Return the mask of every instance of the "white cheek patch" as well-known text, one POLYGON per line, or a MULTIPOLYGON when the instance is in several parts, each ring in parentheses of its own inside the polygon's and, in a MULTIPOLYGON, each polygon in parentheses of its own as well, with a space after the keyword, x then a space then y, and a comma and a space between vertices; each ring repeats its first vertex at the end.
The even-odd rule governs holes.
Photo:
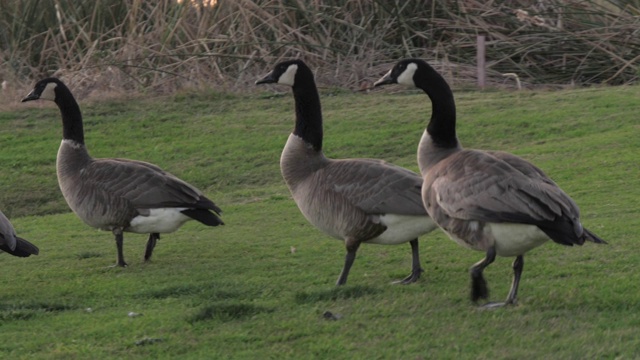
POLYGON ((45 87, 40 96, 40 99, 55 101, 55 89, 57 86, 57 84, 53 82, 49 82, 45 87))
POLYGON ((295 64, 291 64, 287 69, 279 78, 278 80, 278 84, 293 86, 295 81, 295 77, 298 67, 299 66, 295 64))
POLYGON ((401 84, 415 87, 415 83, 413 79, 415 73, 417 68, 417 64, 415 63, 409 63, 404 71, 398 76, 397 81, 398 84, 401 84))

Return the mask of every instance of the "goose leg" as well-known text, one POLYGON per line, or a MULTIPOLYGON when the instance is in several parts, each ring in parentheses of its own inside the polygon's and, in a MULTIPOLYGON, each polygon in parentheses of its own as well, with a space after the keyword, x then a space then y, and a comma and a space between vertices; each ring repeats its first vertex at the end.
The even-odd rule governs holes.
POLYGON ((513 267, 514 275, 512 285, 508 296, 505 302, 506 305, 516 305, 517 301, 517 294, 520 280, 523 269, 524 264, 524 260, 522 255, 518 255, 514 261, 512 267, 513 267))
POLYGON ((489 295, 488 287, 487 286, 486 281, 483 276, 483 272, 485 268, 491 264, 495 260, 496 254, 495 248, 492 246, 487 250, 485 258, 473 265, 470 270, 471 278, 472 282, 471 287, 471 300, 475 303, 480 299, 487 299, 489 295))
POLYGON ((336 283, 337 287, 338 286, 346 284, 350 269, 354 262, 358 248, 359 248, 360 242, 356 240, 350 239, 346 239, 346 245, 347 253, 345 257, 345 261, 344 266, 340 275, 336 283))
POLYGON ((149 261, 152 255, 152 253, 155 247, 157 242, 160 238, 160 234, 158 233, 150 233, 146 246, 144 258, 145 261, 149 261))
POLYGON ((521 256, 517 256, 512 265, 514 272, 514 276, 509 294, 505 302, 488 303, 483 306, 483 308, 489 309, 501 307, 508 305, 516 305, 517 292, 523 268, 524 263, 522 254, 521 256))
POLYGON ((421 274, 424 270, 420 266, 419 254, 419 250, 418 239, 415 239, 410 241, 412 252, 412 270, 410 274, 405 278, 401 280, 395 281, 392 283, 397 284, 401 284, 405 285, 410 284, 415 282, 419 279, 421 274))
POLYGON ((127 264, 124 259, 123 250, 123 235, 122 231, 114 231, 116 244, 117 248, 117 262, 115 266, 125 267, 128 265, 127 264))

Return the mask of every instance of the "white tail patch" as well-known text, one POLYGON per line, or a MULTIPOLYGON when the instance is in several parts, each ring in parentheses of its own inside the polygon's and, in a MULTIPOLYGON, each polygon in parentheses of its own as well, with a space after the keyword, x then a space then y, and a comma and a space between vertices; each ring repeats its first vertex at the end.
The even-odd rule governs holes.
POLYGON ((149 209, 149 215, 147 216, 139 215, 132 219, 129 227, 124 230, 136 233, 170 233, 175 231, 191 218, 180 212, 187 208, 157 208, 155 209, 149 209))
POLYGON ((536 226, 532 225, 505 223, 490 223, 485 226, 485 234, 493 236, 497 255, 508 257, 521 255, 534 248, 541 245, 549 240, 548 236, 536 226))
POLYGON ((391 245, 400 244, 410 241, 435 229, 437 225, 427 216, 415 216, 407 215, 388 214, 380 216, 381 223, 387 226, 387 230, 377 237, 371 240, 367 241, 367 243, 391 245))
MULTIPOLYGON (((482 240, 475 242, 469 242, 469 239, 462 239, 450 232, 446 232, 449 237, 461 246, 474 250, 485 252, 489 246, 495 246, 496 254, 503 257, 511 257, 525 254, 528 251, 543 244, 549 240, 548 236, 541 230, 537 226, 524 224, 506 223, 486 223, 481 233, 473 236, 480 236, 482 240)), ((469 225, 469 230, 476 231, 480 231, 479 224, 477 221, 471 221, 469 225)))

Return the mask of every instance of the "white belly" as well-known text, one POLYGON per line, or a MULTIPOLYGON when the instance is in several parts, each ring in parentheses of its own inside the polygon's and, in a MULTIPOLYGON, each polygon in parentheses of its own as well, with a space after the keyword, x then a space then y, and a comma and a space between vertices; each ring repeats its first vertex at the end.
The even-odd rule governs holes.
POLYGON ((129 226, 126 231, 137 233, 170 233, 175 231, 187 221, 192 219, 180 212, 187 208, 159 208, 157 209, 150 209, 148 216, 139 215, 132 219, 129 226))
POLYGON ((528 251, 545 243, 549 238, 545 233, 536 226, 523 224, 503 223, 487 223, 484 228, 482 236, 484 240, 482 244, 473 244, 448 233, 449 236, 460 245, 479 251, 486 251, 489 245, 495 246, 497 256, 510 257, 522 255, 528 251))
POLYGON ((537 226, 520 224, 500 223, 489 223, 485 228, 485 233, 489 233, 493 237, 497 255, 508 257, 521 255, 534 248, 541 245, 549 240, 548 236, 541 230, 537 226))
POLYGON ((387 226, 387 230, 377 237, 366 242, 368 243, 392 245, 405 243, 414 239, 433 230, 438 226, 427 216, 416 216, 404 215, 389 214, 380 216, 381 223, 387 226))

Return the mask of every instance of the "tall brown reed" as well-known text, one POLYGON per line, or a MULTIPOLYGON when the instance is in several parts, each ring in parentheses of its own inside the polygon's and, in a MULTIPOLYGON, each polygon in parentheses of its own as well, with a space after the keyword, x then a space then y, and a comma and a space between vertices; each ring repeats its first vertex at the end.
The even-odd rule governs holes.
POLYGON ((386 0, 219 0, 215 6, 206 6, 202 1, 84 0, 0 0, 0 78, 22 84, 47 75, 62 76, 83 90, 82 95, 98 90, 168 92, 187 87, 212 87, 228 90, 247 89, 258 74, 265 72, 274 63, 285 58, 302 57, 317 69, 321 84, 357 88, 398 58, 413 56, 427 58, 455 83, 474 82, 475 44, 477 34, 486 34, 490 84, 504 82, 501 73, 516 73, 525 84, 581 84, 602 83, 619 84, 637 81, 640 76, 640 0, 589 0, 569 2, 563 0, 513 1, 447 0, 404 1, 386 0))

